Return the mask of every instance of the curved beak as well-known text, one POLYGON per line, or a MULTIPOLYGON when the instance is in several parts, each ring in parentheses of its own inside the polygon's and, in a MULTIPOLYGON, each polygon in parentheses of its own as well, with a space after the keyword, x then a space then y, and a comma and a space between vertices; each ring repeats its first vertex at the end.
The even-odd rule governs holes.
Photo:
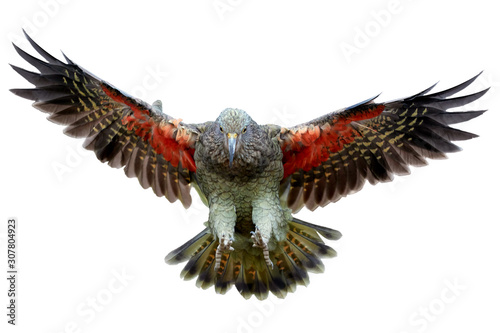
POLYGON ((227 136, 228 140, 229 160, 229 167, 232 167, 232 163, 233 161, 236 148, 237 138, 237 134, 235 133, 228 133, 227 136))

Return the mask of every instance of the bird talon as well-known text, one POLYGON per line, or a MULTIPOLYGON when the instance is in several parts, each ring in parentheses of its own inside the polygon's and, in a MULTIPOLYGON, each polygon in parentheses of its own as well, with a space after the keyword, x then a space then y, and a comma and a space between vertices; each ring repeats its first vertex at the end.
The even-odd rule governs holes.
POLYGON ((252 239, 254 243, 251 247, 258 247, 262 249, 265 262, 269 266, 270 266, 272 270, 274 266, 269 256, 269 249, 267 244, 267 240, 263 237, 259 229, 256 226, 255 231, 254 231, 249 232, 252 234, 251 239, 252 239))
POLYGON ((217 270, 220 268, 221 258, 223 252, 232 251, 235 249, 231 246, 233 241, 234 241, 234 237, 233 236, 229 237, 227 237, 223 234, 220 238, 218 248, 217 246, 215 257, 215 264, 214 269, 217 270))

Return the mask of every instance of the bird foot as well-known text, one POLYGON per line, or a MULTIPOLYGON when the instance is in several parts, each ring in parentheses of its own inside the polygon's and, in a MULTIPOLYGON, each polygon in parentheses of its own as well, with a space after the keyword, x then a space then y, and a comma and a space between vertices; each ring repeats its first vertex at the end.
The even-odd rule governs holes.
POLYGON ((249 232, 251 233, 251 238, 254 242, 253 247, 257 247, 262 249, 263 253, 264 259, 267 265, 271 267, 272 270, 273 266, 274 266, 269 256, 269 249, 267 244, 268 240, 265 239, 262 235, 259 229, 256 226, 255 232, 253 231, 249 232))
POLYGON ((220 238, 218 247, 217 248, 215 256, 215 265, 214 269, 217 270, 219 269, 221 261, 222 252, 231 251, 235 249, 231 246, 234 239, 233 237, 227 237, 223 234, 220 238))

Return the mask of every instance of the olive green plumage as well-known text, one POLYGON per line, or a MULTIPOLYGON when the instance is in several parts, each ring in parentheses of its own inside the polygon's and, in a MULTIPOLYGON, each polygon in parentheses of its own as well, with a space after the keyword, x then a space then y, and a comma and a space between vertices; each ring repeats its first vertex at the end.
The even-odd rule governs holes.
POLYGON ((234 250, 223 253, 219 269, 214 269, 216 252, 218 241, 208 228, 180 247, 168 254, 165 259, 168 264, 176 264, 188 261, 181 273, 181 278, 188 280, 196 278, 196 285, 204 289, 214 286, 217 293, 224 294, 234 285, 242 296, 248 299, 253 295, 260 300, 267 298, 269 292, 280 298, 284 298, 288 293, 296 290, 297 285, 307 286, 309 282, 308 272, 322 273, 325 268, 320 258, 331 258, 336 256, 336 251, 324 244, 322 237, 331 240, 337 240, 342 236, 338 231, 308 223, 292 217, 287 224, 287 235, 285 240, 270 253, 275 266, 271 267, 265 264, 262 252, 250 245, 247 237, 235 231, 234 250), (239 248, 240 243, 245 248, 239 248))
MULTIPOLYGON (((307 270, 323 271, 320 256, 333 256, 335 252, 324 244, 312 226, 302 226, 303 235, 292 236, 289 229, 291 222, 298 226, 298 220, 294 221, 288 208, 281 205, 279 194, 280 183, 283 177, 282 151, 277 135, 279 131, 276 127, 259 125, 253 121, 247 113, 238 109, 225 109, 215 121, 206 127, 199 137, 194 156, 197 167, 196 176, 199 189, 208 202, 209 216, 205 237, 194 243, 206 245, 202 256, 194 263, 188 264, 186 269, 192 270, 195 266, 201 277, 197 285, 207 287, 215 283, 217 292, 225 292, 234 282, 242 295, 247 298, 254 294, 260 299, 265 298, 269 290, 281 297, 294 290, 296 283, 307 284, 307 270), (229 138, 235 138, 234 158, 230 164, 229 138), (258 247, 252 236, 257 232, 263 241, 258 247), (227 240, 228 246, 219 247, 220 240, 227 240), (325 253, 315 253, 313 247, 320 247, 325 253), (198 267, 210 261, 209 267, 198 267), (211 243, 207 245, 206 239, 210 239, 211 243), (307 261, 308 266, 304 266, 303 261, 307 261), (300 256, 302 261, 295 262, 300 256), (289 265, 296 266, 291 270, 289 265)), ((177 263, 171 254, 165 259, 169 263, 177 263)), ((341 234, 328 229, 329 235, 334 233, 337 240, 341 234)), ((194 277, 193 273, 183 277, 194 277)))
POLYGON ((304 207, 313 210, 360 190, 367 181, 373 184, 390 181, 397 175, 409 174, 411 166, 425 166, 427 158, 443 158, 448 153, 461 150, 452 141, 472 139, 477 136, 448 126, 475 118, 485 111, 446 111, 450 108, 463 106, 481 97, 488 89, 466 96, 450 97, 470 85, 477 76, 444 91, 428 93, 434 86, 412 96, 384 103, 375 103, 373 98, 289 128, 273 125, 259 125, 243 110, 229 108, 222 111, 216 120, 198 124, 189 124, 164 113, 159 100, 151 105, 125 93, 80 67, 68 58, 63 62, 55 58, 26 36, 31 45, 46 61, 34 57, 15 46, 20 56, 37 69, 39 74, 12 65, 14 70, 36 87, 32 89, 11 89, 14 94, 34 101, 33 106, 46 113, 52 122, 66 126, 65 134, 85 139, 84 147, 95 152, 97 158, 115 168, 123 168, 127 177, 137 177, 143 189, 151 187, 156 196, 164 196, 171 202, 180 200, 187 209, 191 203, 190 188, 194 187, 210 210, 205 230, 164 258, 170 264, 188 261, 181 274, 184 279, 197 278, 197 286, 204 288, 214 286, 217 293, 225 293, 233 284, 244 297, 266 298, 269 291, 281 298, 294 291, 297 285, 308 285, 308 272, 323 272, 321 258, 335 256, 335 251, 325 244, 321 237, 332 240, 338 240, 342 235, 337 231, 298 220, 291 215, 304 207))
POLYGON ((226 109, 220 115, 200 136, 196 146, 194 158, 197 166, 197 180, 201 191, 207 199, 210 206, 209 229, 220 238, 224 234, 233 236, 235 227, 246 235, 254 230, 252 221, 261 221, 259 228, 266 238, 270 240, 273 229, 276 236, 280 241, 284 239, 283 229, 287 220, 279 200, 279 185, 283 175, 282 154, 276 135, 265 126, 258 125, 244 111, 236 109, 226 109), (236 134, 234 159, 229 167, 228 135, 236 134))

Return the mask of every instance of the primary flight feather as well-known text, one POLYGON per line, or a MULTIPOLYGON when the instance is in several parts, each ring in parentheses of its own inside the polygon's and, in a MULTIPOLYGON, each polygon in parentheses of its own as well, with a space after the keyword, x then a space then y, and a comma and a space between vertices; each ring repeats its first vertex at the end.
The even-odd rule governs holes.
POLYGON ((413 96, 385 103, 375 103, 373 98, 302 124, 287 128, 276 125, 259 125, 243 110, 231 108, 223 110, 215 120, 199 124, 189 124, 162 112, 161 101, 151 105, 127 94, 95 76, 65 57, 66 63, 54 58, 26 35, 29 42, 45 61, 32 56, 14 45, 20 56, 37 69, 39 74, 12 65, 14 70, 36 87, 31 89, 11 89, 14 94, 35 101, 33 106, 48 114, 48 120, 65 126, 66 135, 85 139, 84 147, 95 152, 97 158, 115 168, 123 167, 127 177, 137 177, 143 188, 151 187, 157 196, 164 196, 171 202, 178 200, 187 208, 192 204, 190 190, 193 186, 209 208, 209 215, 205 230, 165 257, 168 264, 188 261, 181 274, 184 279, 197 278, 197 286, 204 288, 214 286, 217 293, 224 293, 234 285, 245 299, 254 295, 259 299, 265 299, 270 291, 280 298, 295 290, 296 285, 308 285, 308 272, 322 272, 324 268, 321 258, 335 256, 336 252, 324 243, 322 237, 335 241, 342 236, 338 231, 305 222, 291 216, 305 206, 311 210, 335 201, 362 188, 366 180, 373 184, 392 180, 394 175, 404 175, 410 172, 409 166, 426 165, 426 158, 442 158, 448 153, 460 150, 452 141, 472 139, 477 136, 448 126, 480 116, 484 111, 447 112, 449 108, 463 106, 481 97, 488 89, 467 96, 451 97, 475 81, 476 76, 452 88, 436 93, 429 93, 433 86, 413 96))

